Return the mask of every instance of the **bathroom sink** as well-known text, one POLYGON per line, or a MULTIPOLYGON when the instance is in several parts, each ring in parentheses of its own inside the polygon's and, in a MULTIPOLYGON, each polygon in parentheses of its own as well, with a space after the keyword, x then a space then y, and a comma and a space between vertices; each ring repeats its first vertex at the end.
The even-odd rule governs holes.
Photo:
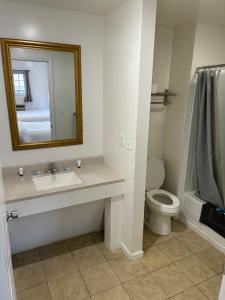
POLYGON ((81 184, 82 182, 78 176, 75 172, 68 172, 64 173, 52 174, 43 175, 32 177, 36 190, 41 191, 41 190, 45 190, 57 188, 64 187, 68 186, 73 185, 81 184))

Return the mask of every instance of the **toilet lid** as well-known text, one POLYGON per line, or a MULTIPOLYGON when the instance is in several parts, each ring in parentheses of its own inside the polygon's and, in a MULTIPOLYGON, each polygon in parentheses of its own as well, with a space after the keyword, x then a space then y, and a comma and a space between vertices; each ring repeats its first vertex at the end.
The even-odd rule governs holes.
POLYGON ((147 193, 147 197, 149 201, 157 206, 162 206, 167 208, 168 209, 172 209, 176 208, 180 206, 180 202, 178 198, 176 196, 169 192, 164 190, 159 189, 156 189, 152 190, 147 193))
POLYGON ((164 163, 163 161, 159 159, 154 157, 150 157, 147 161, 147 165, 146 182, 146 187, 147 191, 151 190, 152 189, 159 189, 162 185, 164 181, 165 177, 165 170, 164 163))

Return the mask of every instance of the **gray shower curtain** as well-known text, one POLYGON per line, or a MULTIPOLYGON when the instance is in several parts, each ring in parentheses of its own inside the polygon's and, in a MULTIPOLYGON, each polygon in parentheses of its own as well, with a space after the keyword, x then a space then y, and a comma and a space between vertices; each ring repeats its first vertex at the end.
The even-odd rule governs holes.
MULTIPOLYGON (((225 183, 221 181, 221 172, 219 164, 224 163, 225 161, 221 161, 221 150, 225 153, 225 149, 221 149, 220 145, 220 137, 218 117, 219 117, 218 100, 218 89, 217 85, 218 77, 217 71, 207 70, 197 72, 197 78, 195 94, 195 100, 197 103, 197 112, 198 116, 197 129, 196 152, 196 177, 197 193, 200 198, 218 207, 222 208, 224 207, 223 192, 223 187, 225 183)), ((224 98, 222 102, 225 102, 224 98)), ((225 118, 224 123, 225 125, 225 118)))

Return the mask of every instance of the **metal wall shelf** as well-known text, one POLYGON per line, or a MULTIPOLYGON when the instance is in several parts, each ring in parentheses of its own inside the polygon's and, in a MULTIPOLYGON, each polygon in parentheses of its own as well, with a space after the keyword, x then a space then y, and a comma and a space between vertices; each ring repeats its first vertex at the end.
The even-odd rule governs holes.
POLYGON ((163 101, 151 101, 151 104, 160 104, 167 105, 169 103, 168 98, 168 97, 173 96, 177 96, 177 94, 175 93, 169 92, 168 88, 167 90, 166 88, 164 92, 152 93, 151 96, 154 97, 162 97, 163 99, 163 101))

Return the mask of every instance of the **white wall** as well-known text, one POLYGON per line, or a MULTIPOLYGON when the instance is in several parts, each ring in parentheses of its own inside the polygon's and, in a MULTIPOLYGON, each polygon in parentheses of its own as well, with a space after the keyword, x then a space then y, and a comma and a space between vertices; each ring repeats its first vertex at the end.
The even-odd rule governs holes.
POLYGON ((142 247, 143 221, 145 194, 145 180, 147 149, 147 143, 149 120, 149 114, 150 108, 149 95, 151 91, 151 79, 153 59, 156 1, 129 0, 123 5, 106 16, 105 20, 104 59, 104 134, 103 138, 104 144, 104 154, 107 162, 120 171, 126 178, 127 191, 125 195, 124 202, 123 231, 122 238, 123 244, 129 251, 133 255, 141 253, 142 247), (120 146, 120 132, 131 138, 132 147, 131 151, 120 146))
POLYGON ((169 88, 171 92, 177 93, 177 97, 170 97, 171 103, 168 105, 167 110, 164 139, 163 152, 163 160, 165 161, 166 171, 166 177, 164 187, 171 192, 177 194, 178 190, 181 155, 183 133, 183 129, 185 113, 189 83, 190 83, 192 63, 196 29, 195 26, 188 26, 186 27, 180 27, 175 29, 174 34, 172 54, 170 77, 169 88))
POLYGON ((103 153, 102 139, 102 135, 103 77, 103 51, 102 47, 103 29, 103 18, 97 16, 84 14, 76 12, 60 10, 27 4, 8 2, 0 2, 0 37, 38 40, 63 43, 80 44, 82 48, 82 60, 83 116, 84 145, 44 149, 12 152, 5 92, 2 65, 0 60, 0 104, 1 108, 0 113, 0 154, 3 166, 7 166, 20 165, 37 162, 44 162, 80 157, 96 156, 103 153))
MULTIPOLYGON (((155 35, 154 58, 153 73, 153 77, 152 81, 158 85, 158 91, 163 91, 169 87, 169 81, 171 58, 172 54, 173 34, 173 29, 168 28, 157 25, 155 35)), ((166 111, 166 107, 162 105, 155 105, 155 104, 151 106, 151 114, 149 128, 149 139, 148 156, 152 156, 162 158, 163 145, 165 125, 166 111)), ((160 101, 163 99, 156 97, 152 100, 160 101)))
POLYGON ((219 26, 215 26, 204 24, 197 24, 195 41, 193 58, 192 69, 194 73, 195 68, 199 66, 218 64, 225 64, 225 27, 219 26))
MULTIPOLYGON (((104 49, 104 152, 107 162, 126 176, 127 190, 124 201, 123 244, 133 256, 142 255, 142 241, 144 214, 146 166, 150 104, 151 81, 153 58, 156 8, 156 1, 140 0, 129 0, 122 6, 113 11, 105 17, 104 49), (121 131, 131 138, 131 149, 120 148, 120 135, 121 131)), ((6 37, 81 44, 82 48, 83 111, 84 127, 84 145, 71 147, 17 152, 12 152, 11 147, 4 89, 2 66, 0 64, 0 103, 3 108, 0 113, 0 142, 3 146, 0 153, 4 166, 33 163, 82 156, 91 156, 102 154, 102 125, 103 59, 102 51, 103 19, 99 17, 29 5, 10 3, 0 3, 0 36, 6 37)), ((35 233, 37 228, 39 233, 43 219, 44 225, 44 236, 41 231, 37 238, 39 244, 62 238, 69 233, 77 234, 76 227, 79 223, 79 234, 95 229, 98 219, 96 214, 95 223, 91 223, 91 211, 83 218, 76 220, 75 215, 83 216, 87 209, 82 206, 71 211, 70 218, 66 217, 68 212, 55 212, 30 218, 17 220, 22 223, 20 227, 11 229, 11 239, 17 238, 17 242, 22 238, 24 248, 25 242, 29 244, 30 237, 35 236, 31 243, 36 242, 35 233), (24 236, 23 228, 28 229, 28 235, 24 236), (60 223, 60 231, 55 230, 60 223)), ((102 206, 99 202, 98 217, 102 212, 102 206)), ((21 243, 14 245, 16 249, 21 249, 21 243)))
MULTIPOLYGON (((83 112, 84 144, 79 146, 64 147, 12 152, 11 143, 3 75, 2 64, 0 59, 0 142, 0 156, 3 166, 8 166, 23 165, 31 163, 46 162, 80 157, 102 155, 103 151, 102 142, 102 128, 103 118, 102 114, 103 98, 103 18, 101 17, 74 12, 55 9, 27 4, 8 2, 0 2, 0 37, 26 39, 64 43, 81 44, 82 64, 83 112)), ((18 220, 18 224, 13 222, 10 226, 10 231, 11 243, 15 251, 34 245, 46 243, 65 238, 72 235, 83 234, 96 229, 99 218, 102 213, 102 203, 96 203, 88 207, 82 206, 73 208, 69 211, 55 211, 42 215, 38 215, 34 218, 26 218, 18 220), (28 230, 25 236, 23 229, 28 230), (19 242, 23 240, 23 245, 19 242)))
POLYGON ((153 73, 152 78, 152 82, 158 84, 158 89, 159 91, 163 91, 164 89, 168 88, 169 84, 170 70, 172 53, 173 39, 173 31, 175 31, 171 28, 156 25, 156 30, 155 35, 154 56, 153 73))

